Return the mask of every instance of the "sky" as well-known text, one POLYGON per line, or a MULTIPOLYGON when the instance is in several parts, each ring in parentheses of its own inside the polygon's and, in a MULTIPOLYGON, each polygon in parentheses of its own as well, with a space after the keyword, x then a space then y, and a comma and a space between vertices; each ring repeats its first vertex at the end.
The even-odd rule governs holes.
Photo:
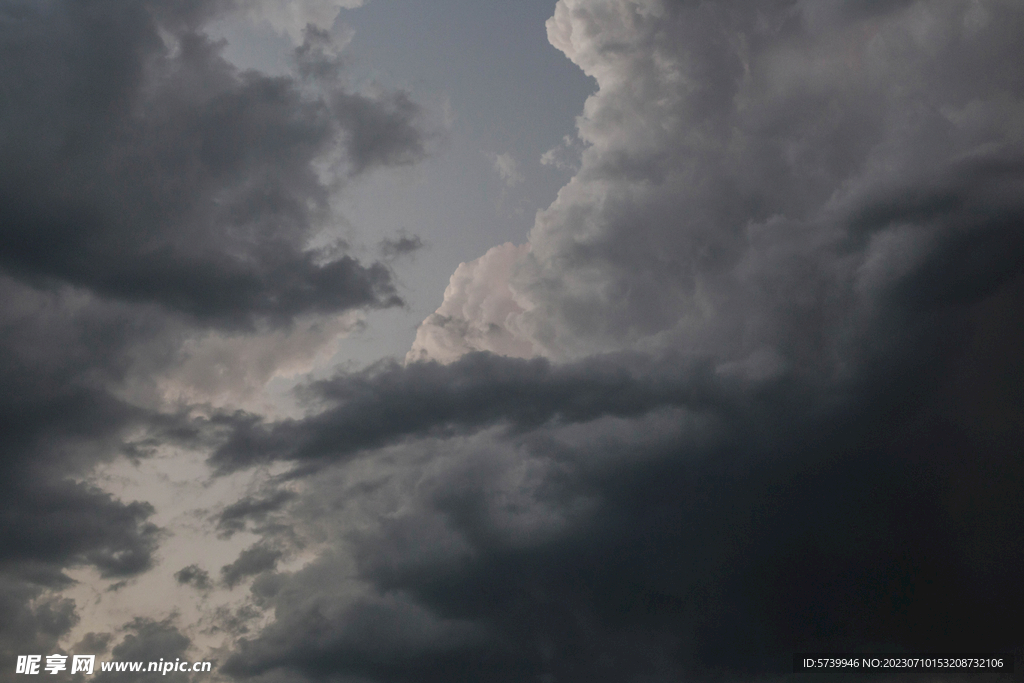
MULTIPOLYGON (((1024 47, 1024 3, 1019 0, 522 0, 0 0, 0 683, 19 681, 18 656, 96 655, 96 674, 60 672, 52 680, 147 681, 157 674, 99 672, 99 661, 211 661, 212 672, 168 674, 173 683, 519 683, 843 680, 792 672, 794 652, 1011 652, 1024 652, 1024 459, 1024 47)), ((997 671, 970 680, 1009 680, 997 671)))

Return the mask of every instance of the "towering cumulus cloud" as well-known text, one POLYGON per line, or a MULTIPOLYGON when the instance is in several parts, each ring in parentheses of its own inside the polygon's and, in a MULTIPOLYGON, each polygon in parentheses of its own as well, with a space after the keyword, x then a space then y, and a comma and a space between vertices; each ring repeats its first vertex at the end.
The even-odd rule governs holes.
POLYGON ((579 136, 587 145, 581 170, 537 220, 526 248, 511 266, 487 267, 493 253, 457 271, 439 312, 424 323, 412 355, 449 361, 448 349, 463 346, 513 355, 541 354, 558 359, 621 348, 684 348, 739 360, 763 345, 796 364, 837 357, 834 345, 889 307, 875 305, 896 289, 942 298, 933 265, 976 239, 996 263, 982 266, 972 259, 952 259, 946 276, 1004 278, 1015 265, 1016 233, 1001 221, 1019 209, 1018 159, 1022 114, 1013 35, 1021 9, 1013 2, 758 3, 756 8, 729 2, 599 2, 563 0, 548 23, 548 38, 600 85, 579 119, 579 136), (463 298, 485 298, 484 290, 517 302, 516 309, 497 321, 484 309, 458 305, 463 298), (495 336, 518 340, 503 351, 488 345, 495 336), (484 339, 464 332, 487 328, 492 332, 484 339))
POLYGON ((797 651, 994 651, 1020 648, 1024 632, 1012 619, 1024 605, 1019 440, 1024 437, 1020 307, 1024 295, 1024 5, 1017 1, 761 2, 638 0, 560 0, 547 27, 550 40, 599 84, 577 123, 585 147, 579 172, 537 218, 527 245, 497 247, 454 273, 440 308, 421 325, 405 365, 385 364, 307 386, 313 416, 276 423, 235 415, 232 434, 212 459, 224 471, 276 460, 296 463, 295 476, 322 473, 291 506, 289 534, 322 543, 320 556, 298 572, 266 572, 253 583, 253 600, 275 614, 267 629, 241 642, 225 670, 253 680, 496 681, 781 680, 797 651))

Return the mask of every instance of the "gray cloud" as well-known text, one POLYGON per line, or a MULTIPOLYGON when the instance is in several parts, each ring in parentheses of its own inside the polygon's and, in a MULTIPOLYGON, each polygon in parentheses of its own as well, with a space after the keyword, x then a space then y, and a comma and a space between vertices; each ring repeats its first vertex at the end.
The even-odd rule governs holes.
POLYGON ((0 464, 5 469, 0 488, 0 534, 3 538, 0 559, 6 570, 53 585, 61 583, 61 568, 69 564, 92 564, 106 577, 126 577, 150 567, 159 532, 147 519, 154 509, 146 502, 120 502, 108 494, 66 478, 84 473, 92 464, 124 453, 128 432, 144 428, 153 421, 151 414, 113 394, 110 387, 123 378, 131 359, 125 358, 126 348, 156 337, 163 326, 144 315, 133 316, 131 310, 119 305, 108 305, 64 291, 55 293, 33 291, 4 279, 0 281, 4 304, 0 308, 0 344, 5 352, 0 362, 0 417, 5 435, 5 450, 0 464))
MULTIPOLYGON (((190 639, 180 632, 171 619, 159 621, 151 619, 137 618, 125 625, 125 629, 129 631, 120 643, 112 647, 110 661, 146 662, 145 667, 151 662, 181 659, 191 661, 186 653, 191 643, 190 639)), ((153 673, 105 672, 97 672, 95 681, 139 681, 153 677, 153 673)), ((185 673, 176 672, 165 675, 161 674, 161 678, 180 683, 198 678, 185 673)))
MULTIPOLYGON (((0 430, 4 435, 0 482, 0 574, 7 628, 0 635, 3 654, 52 651, 78 617, 73 601, 51 602, 48 593, 70 586, 66 568, 94 567, 102 578, 122 581, 151 569, 162 531, 149 521, 155 510, 150 502, 122 500, 84 483, 98 463, 147 457, 169 442, 197 445, 196 434, 159 384, 193 351, 184 343, 207 335, 289 331, 293 322, 311 328, 314 317, 399 304, 389 265, 360 262, 337 246, 311 252, 308 241, 332 223, 330 196, 353 177, 379 167, 409 164, 423 157, 428 136, 422 129, 421 110, 404 92, 362 94, 345 90, 324 32, 311 29, 295 53, 297 76, 277 77, 234 69, 204 32, 204 25, 234 7, 223 2, 120 2, 0 3, 0 318, 0 430)), ((278 338, 264 356, 312 354, 352 322, 341 321, 307 344, 278 338)), ((139 624, 137 638, 148 637, 156 626, 139 624)), ((267 382, 273 371, 260 367, 254 376, 267 382)), ((201 587, 202 575, 184 577, 201 587)))
MULTIPOLYGON (((377 677, 381 674, 420 677, 430 680, 447 672, 455 676, 473 662, 462 661, 461 653, 478 648, 482 639, 472 625, 454 620, 438 619, 427 611, 401 600, 383 598, 374 600, 360 600, 332 618, 325 618, 319 609, 305 606, 288 615, 287 628, 283 622, 278 628, 294 629, 288 636, 274 628, 276 637, 262 641, 251 650, 242 650, 250 657, 229 661, 224 668, 228 674, 244 675, 264 669, 267 663, 277 663, 282 654, 288 658, 302 658, 306 663, 306 669, 328 677, 341 666, 350 675, 377 677), (257 648, 268 646, 274 649, 257 652, 257 648)), ((478 653, 486 659, 486 650, 478 653)))
POLYGON ((228 633, 238 636, 250 633, 250 626, 264 615, 259 608, 251 604, 246 604, 233 611, 228 606, 219 606, 212 615, 213 625, 204 630, 204 633, 228 633))
MULTIPOLYGON (((585 148, 579 173, 537 218, 527 244, 503 280, 482 268, 450 289, 435 321, 428 318, 416 336, 423 356, 450 361, 450 348, 568 359, 602 351, 666 346, 740 357, 773 340, 748 322, 777 314, 762 309, 767 289, 795 279, 792 268, 816 272, 812 285, 848 296, 821 311, 822 298, 807 296, 804 315, 847 314, 871 295, 857 290, 857 263, 870 253, 850 251, 844 237, 859 210, 871 211, 876 197, 949 191, 974 207, 965 222, 934 214, 935 222, 900 217, 940 241, 995 226, 993 221, 1021 212, 1019 178, 1010 168, 1021 155, 1021 101, 1016 71, 1018 10, 1013 3, 871 3, 869 12, 848 3, 772 3, 752 12, 730 2, 712 4, 616 2, 600 7, 584 1, 560 2, 548 27, 552 42, 598 81, 600 88, 577 123, 585 148), (987 188, 958 177, 965 167, 1003 164, 1004 174, 997 187, 987 188), (496 297, 516 302, 495 319, 490 308, 464 305, 466 295, 474 301, 496 297), (491 327, 485 336, 464 333, 491 327)), ((911 227, 877 224, 861 235, 875 237, 875 256, 898 246, 884 237, 911 227)), ((789 301, 794 314, 802 301, 789 301)))
POLYGON ((89 653, 100 655, 106 652, 114 635, 108 633, 102 633, 90 632, 85 634, 81 640, 72 647, 72 652, 80 654, 89 653))
POLYGON ((199 590, 208 590, 212 585, 208 572, 197 565, 193 564, 185 567, 174 574, 175 580, 182 585, 190 585, 199 590))
POLYGON ((38 587, 0 575, 0 657, 13 665, 0 672, 0 681, 13 681, 20 677, 14 674, 14 663, 18 655, 58 652, 57 640, 73 627, 78 620, 73 601, 43 596, 38 587))
POLYGON ((68 563, 87 563, 96 566, 104 576, 113 577, 132 575, 149 568, 158 535, 156 526, 144 522, 154 509, 148 503, 136 502, 127 505, 114 501, 110 495, 83 487, 61 482, 55 485, 40 487, 36 489, 20 488, 7 498, 3 540, 3 560, 16 563, 21 561, 51 563, 58 566, 68 563))
MULTIPOLYGON (((559 0, 548 34, 600 86, 579 121, 580 171, 536 222, 528 245, 502 247, 459 270, 442 309, 423 324, 413 358, 311 383, 299 391, 306 417, 282 420, 205 405, 202 418, 157 413, 125 397, 144 370, 171 366, 193 325, 244 330, 288 324, 295 316, 395 303, 388 267, 305 251, 306 240, 328 217, 327 195, 354 174, 420 158, 426 141, 406 95, 365 96, 339 88, 339 64, 315 29, 296 53, 298 76, 280 79, 231 69, 199 29, 219 8, 206 3, 4 7, 0 25, 2 122, 0 138, 1 237, 0 417, 6 430, 0 502, 0 649, 51 648, 76 624, 75 605, 44 593, 66 585, 68 566, 92 566, 108 578, 130 577, 151 566, 158 537, 149 503, 121 501, 68 479, 121 452, 138 458, 166 443, 215 444, 208 462, 222 472, 286 462, 295 492, 270 488, 215 508, 217 531, 260 537, 219 573, 227 588, 251 581, 248 602, 213 613, 210 628, 237 637, 222 673, 262 681, 787 680, 794 650, 1021 651, 1022 471, 1024 245, 1019 2, 697 3, 650 0, 559 0), (316 557, 295 572, 276 569, 299 546, 316 557), (332 178, 313 169, 324 158, 333 161, 332 178)), ((172 622, 137 619, 111 654, 136 661, 183 656, 192 643, 172 622)), ((196 564, 177 571, 176 581, 202 588, 210 576, 196 564)))
POLYGON ((660 408, 642 416, 606 417, 586 423, 540 423, 512 433, 429 438, 377 452, 373 486, 357 486, 358 475, 343 467, 323 469, 294 518, 299 525, 337 525, 338 544, 356 559, 355 573, 338 553, 325 553, 311 568, 279 577, 269 597, 278 617, 272 626, 242 645, 225 670, 243 677, 275 673, 320 681, 344 674, 382 681, 467 680, 520 680, 548 675, 565 681, 680 678, 753 680, 787 673, 794 650, 1013 649, 1020 633, 1002 626, 1024 600, 1016 586, 1020 525, 1013 512, 1022 502, 1014 483, 1021 473, 1016 451, 1022 395, 984 375, 965 387, 956 368, 1005 368, 1024 330, 1005 316, 1022 293, 1019 280, 970 310, 985 320, 979 329, 955 315, 920 330, 913 347, 928 363, 880 363, 840 400, 837 386, 824 395, 793 376, 752 386, 744 402, 699 411, 660 408), (364 640, 360 618, 377 600, 387 637, 364 640), (988 408, 966 417, 967 405, 1008 409, 997 430, 978 430, 988 408), (420 629, 413 648, 408 629, 420 629))
POLYGON ((221 568, 221 576, 224 583, 229 587, 234 587, 244 579, 274 569, 284 553, 280 550, 266 545, 255 545, 241 553, 235 561, 221 568))
MULTIPOLYGON (((495 679, 619 680, 642 675, 656 680, 785 677, 795 650, 1013 649, 1019 635, 990 620, 992 614, 1010 615, 1024 598, 1016 586, 1020 494, 1012 484, 1022 472, 1016 454, 1024 395, 1002 378, 1024 337, 1016 307, 1022 298, 1024 274, 997 276, 994 289, 981 271, 951 286, 958 296, 905 297, 921 270, 880 282, 880 300, 889 308, 845 347, 848 372, 836 377, 830 367, 788 365, 758 354, 739 363, 660 361, 638 354, 612 354, 564 364, 472 354, 446 366, 431 363, 384 367, 319 383, 308 392, 325 403, 323 414, 290 423, 279 442, 299 450, 263 451, 268 457, 341 456, 366 448, 373 456, 358 470, 321 464, 314 486, 293 508, 297 525, 337 525, 337 543, 355 557, 355 573, 337 553, 325 553, 311 568, 276 578, 273 591, 260 593, 276 608, 277 622, 242 645, 225 670, 241 677, 295 675, 318 681, 344 674, 384 681, 495 679), (384 643, 361 639, 360 615, 377 600, 391 601, 380 616, 393 636, 384 643), (356 578, 365 593, 334 584, 338 575, 356 578), (413 648, 400 633, 423 628, 413 648)), ((1006 255, 982 249, 990 266, 1006 255)))
POLYGON ((590 421, 606 415, 633 416, 661 407, 693 404, 697 410, 715 402, 728 400, 710 379, 711 367, 700 359, 671 358, 660 362, 639 354, 597 357, 573 364, 555 365, 544 359, 524 360, 479 353, 468 354, 448 367, 431 361, 403 366, 389 360, 361 372, 343 375, 309 386, 303 394, 330 406, 311 418, 264 424, 253 416, 222 415, 218 420, 233 427, 228 440, 214 454, 210 462, 225 470, 269 460, 333 460, 414 437, 470 433, 501 423, 519 431, 551 422, 573 423, 590 421))
POLYGON ((422 240, 419 236, 402 234, 397 238, 387 238, 381 241, 378 245, 378 249, 385 258, 394 258, 415 253, 425 246, 422 240))
POLYGON ((495 250, 458 270, 441 309, 422 325, 410 360, 437 359, 346 374, 306 387, 309 417, 273 423, 239 414, 217 418, 234 431, 211 461, 223 470, 276 460, 297 462, 296 476, 317 472, 293 507, 294 531, 330 545, 313 564, 254 584, 254 599, 276 610, 273 624, 239 644, 224 670, 240 678, 399 681, 789 680, 794 651, 1017 651, 1022 629, 1005 625, 1021 607, 1020 443, 1024 410, 1019 353, 1024 337, 1018 309, 1024 295, 1022 102, 1019 33, 1024 17, 1019 2, 723 3, 561 0, 548 27, 552 42, 599 82, 578 124, 585 148, 579 172, 535 223, 528 246, 504 249, 514 262, 497 274, 495 250))
POLYGON ((16 655, 58 652, 57 641, 79 620, 74 600, 55 600, 52 593, 72 585, 65 568, 91 566, 104 578, 115 580, 134 576, 150 568, 162 532, 149 521, 154 507, 145 501, 123 501, 72 478, 86 473, 91 465, 122 454, 129 433, 146 427, 152 416, 115 395, 109 388, 123 377, 129 363, 123 354, 131 344, 150 341, 161 326, 145 315, 134 317, 124 306, 104 304, 69 292, 38 292, 0 277, 0 349, 0 421, 6 444, 0 463, 0 572, 5 614, 0 621, 10 627, 0 630, 0 649, 8 662, 16 655))
POLYGON ((268 515, 277 512, 298 496, 293 492, 283 489, 274 492, 264 497, 246 497, 226 507, 217 517, 217 528, 224 534, 228 536, 245 529, 247 523, 251 522, 258 525, 266 521, 268 515))
MULTIPOLYGON (((259 318, 283 323, 302 312, 332 313, 355 307, 398 304, 388 268, 380 264, 364 265, 347 255, 331 259, 306 249, 305 242, 328 220, 331 182, 314 165, 326 157, 340 175, 361 173, 375 166, 412 163, 424 155, 424 135, 417 126, 419 109, 403 92, 368 96, 345 91, 334 80, 309 76, 303 81, 234 70, 198 28, 211 5, 175 3, 159 11, 137 1, 116 10, 98 7, 88 12, 71 3, 58 3, 47 10, 26 7, 17 20, 5 22, 0 42, 4 65, 0 77, 6 95, 0 117, 9 134, 0 140, 5 234, 0 241, 0 268, 37 285, 63 281, 117 299, 156 303, 207 323, 230 327, 247 326, 259 318)), ((306 67, 320 59, 306 43, 297 57, 306 67)), ((326 34, 310 29, 309 41, 324 42, 326 34)))

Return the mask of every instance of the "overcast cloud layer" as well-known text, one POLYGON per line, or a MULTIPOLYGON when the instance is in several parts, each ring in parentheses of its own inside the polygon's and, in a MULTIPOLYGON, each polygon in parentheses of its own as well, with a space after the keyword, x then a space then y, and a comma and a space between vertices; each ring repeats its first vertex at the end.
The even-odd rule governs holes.
MULTIPOLYGON (((331 195, 373 168, 415 163, 431 146, 423 111, 405 92, 353 92, 318 13, 359 3, 308 3, 306 33, 261 4, 250 10, 297 40, 295 77, 271 77, 230 67, 200 29, 230 9, 215 3, 0 3, 0 344, 0 413, 5 435, 0 521, 0 680, 11 680, 15 654, 93 648, 126 659, 217 659, 217 671, 180 680, 399 682, 789 680, 794 651, 1013 652, 1024 653, 1023 510, 1024 364, 1024 3, 1013 0, 694 2, 662 0, 559 0, 547 27, 550 42, 599 84, 578 120, 578 137, 544 157, 549 164, 583 144, 576 174, 536 220, 527 245, 501 245, 457 269, 437 311, 423 322, 407 357, 301 384, 291 418, 248 400, 280 368, 300 365, 364 310, 400 304, 390 265, 358 261, 341 242, 313 251, 311 241, 332 223, 331 195), (84 483, 95 466, 123 457, 144 460, 173 447, 201 452, 213 482, 248 471, 274 471, 261 486, 196 513, 210 539, 247 539, 231 563, 158 564, 170 532, 152 523, 154 505, 124 500, 84 483), (82 643, 66 643, 83 606, 65 597, 70 570, 83 566, 108 583, 162 572, 206 611, 191 625, 173 606, 97 627, 82 643), (234 357, 262 362, 207 387, 203 375, 234 357)), ((421 247, 419 238, 406 235, 381 247, 392 256, 421 247)), ((511 156, 494 155, 506 183, 521 176, 511 156)))

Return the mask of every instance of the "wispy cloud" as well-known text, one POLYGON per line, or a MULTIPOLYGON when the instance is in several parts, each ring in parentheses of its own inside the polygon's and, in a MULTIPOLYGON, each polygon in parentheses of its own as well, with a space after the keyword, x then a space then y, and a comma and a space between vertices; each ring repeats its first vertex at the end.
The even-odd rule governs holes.
POLYGON ((522 183, 524 179, 515 160, 510 153, 487 153, 487 156, 492 162, 494 170, 498 173, 501 179, 506 186, 511 188, 522 183))

